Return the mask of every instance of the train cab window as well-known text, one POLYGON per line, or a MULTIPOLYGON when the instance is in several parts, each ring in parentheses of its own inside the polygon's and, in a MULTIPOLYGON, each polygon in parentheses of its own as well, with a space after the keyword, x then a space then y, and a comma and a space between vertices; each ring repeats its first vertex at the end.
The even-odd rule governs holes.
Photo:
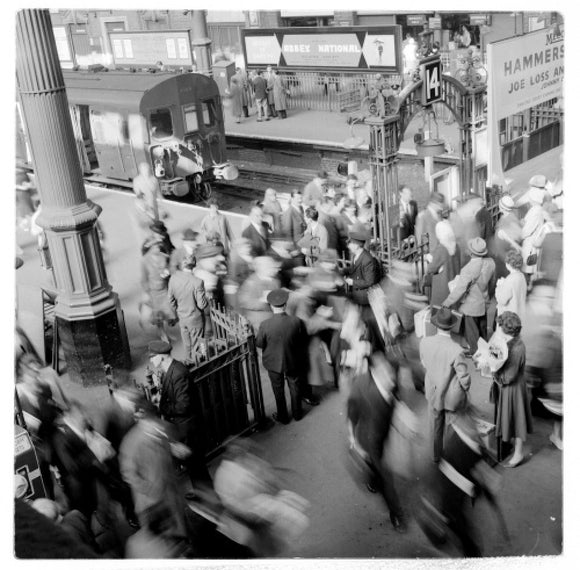
POLYGON ((207 127, 214 126, 216 123, 216 119, 215 100, 207 100, 203 101, 202 108, 204 125, 207 127))
POLYGON ((150 132, 152 137, 156 139, 162 139, 170 137, 173 135, 173 127, 170 109, 166 108, 163 108, 150 112, 150 132))
POLYGON ((195 105, 188 105, 183 107, 184 116, 185 122, 185 132, 188 133, 197 132, 199 128, 198 122, 197 109, 195 105))

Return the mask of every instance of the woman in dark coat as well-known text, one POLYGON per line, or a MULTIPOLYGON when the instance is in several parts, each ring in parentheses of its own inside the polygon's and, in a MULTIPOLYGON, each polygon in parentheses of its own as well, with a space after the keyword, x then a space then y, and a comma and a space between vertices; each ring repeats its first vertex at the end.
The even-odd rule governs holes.
POLYGON ((498 317, 498 324, 506 338, 508 349, 508 358, 504 364, 493 376, 494 383, 492 387, 495 404, 495 413, 496 437, 503 442, 508 442, 515 438, 515 447, 513 455, 505 465, 507 467, 516 467, 524 460, 523 445, 528 433, 532 433, 532 417, 524 373, 526 361, 526 348, 520 337, 521 321, 518 315, 510 311, 506 311, 498 317))
POLYGON ((430 301, 431 305, 441 305, 449 294, 448 282, 455 278, 460 273, 460 253, 456 243, 456 238, 450 223, 446 221, 441 221, 436 224, 435 233, 439 242, 433 252, 433 257, 431 262, 427 268, 425 275, 425 280, 426 284, 431 283, 431 296, 430 301))

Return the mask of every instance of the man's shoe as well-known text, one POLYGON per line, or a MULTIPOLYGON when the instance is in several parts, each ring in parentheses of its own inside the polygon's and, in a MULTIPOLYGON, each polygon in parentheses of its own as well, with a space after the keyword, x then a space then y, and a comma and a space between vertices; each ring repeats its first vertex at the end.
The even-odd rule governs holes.
POLYGON ((290 420, 282 421, 284 420, 279 419, 278 415, 276 412, 272 414, 272 419, 277 422, 282 424, 285 425, 289 424, 290 420))
POLYGON ((320 401, 316 399, 308 397, 304 397, 303 396, 302 401, 311 406, 315 406, 319 405, 320 401))
POLYGON ((407 530, 407 528, 402 516, 395 515, 391 514, 390 517, 391 522, 395 530, 400 533, 405 533, 407 530))

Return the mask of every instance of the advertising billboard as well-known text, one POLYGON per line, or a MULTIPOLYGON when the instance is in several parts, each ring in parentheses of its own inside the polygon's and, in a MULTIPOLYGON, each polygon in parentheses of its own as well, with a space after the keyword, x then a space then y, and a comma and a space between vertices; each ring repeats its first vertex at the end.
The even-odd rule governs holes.
POLYGON ((499 139, 499 121, 550 100, 562 97, 564 81, 564 27, 549 27, 534 32, 489 44, 487 58, 489 75, 488 92, 489 165, 488 172, 488 182, 503 185, 504 179, 500 156, 501 150, 499 139))
POLYGON ((251 69, 258 66, 271 65, 284 69, 372 70, 400 72, 401 32, 400 26, 362 27, 352 27, 334 28, 300 28, 252 29, 242 30, 244 55, 247 67, 251 69))

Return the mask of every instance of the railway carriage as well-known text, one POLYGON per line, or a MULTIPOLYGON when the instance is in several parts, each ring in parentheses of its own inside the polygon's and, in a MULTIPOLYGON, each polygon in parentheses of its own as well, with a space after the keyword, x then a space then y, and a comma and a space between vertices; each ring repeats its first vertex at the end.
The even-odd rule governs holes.
POLYGON ((217 84, 208 76, 192 73, 109 71, 63 71, 74 131, 84 173, 121 181, 130 181, 137 175, 139 163, 149 162, 164 195, 186 196, 190 191, 195 197, 206 197, 210 190, 209 184, 216 179, 231 180, 237 178, 237 169, 226 160, 226 146, 222 105, 217 84))

